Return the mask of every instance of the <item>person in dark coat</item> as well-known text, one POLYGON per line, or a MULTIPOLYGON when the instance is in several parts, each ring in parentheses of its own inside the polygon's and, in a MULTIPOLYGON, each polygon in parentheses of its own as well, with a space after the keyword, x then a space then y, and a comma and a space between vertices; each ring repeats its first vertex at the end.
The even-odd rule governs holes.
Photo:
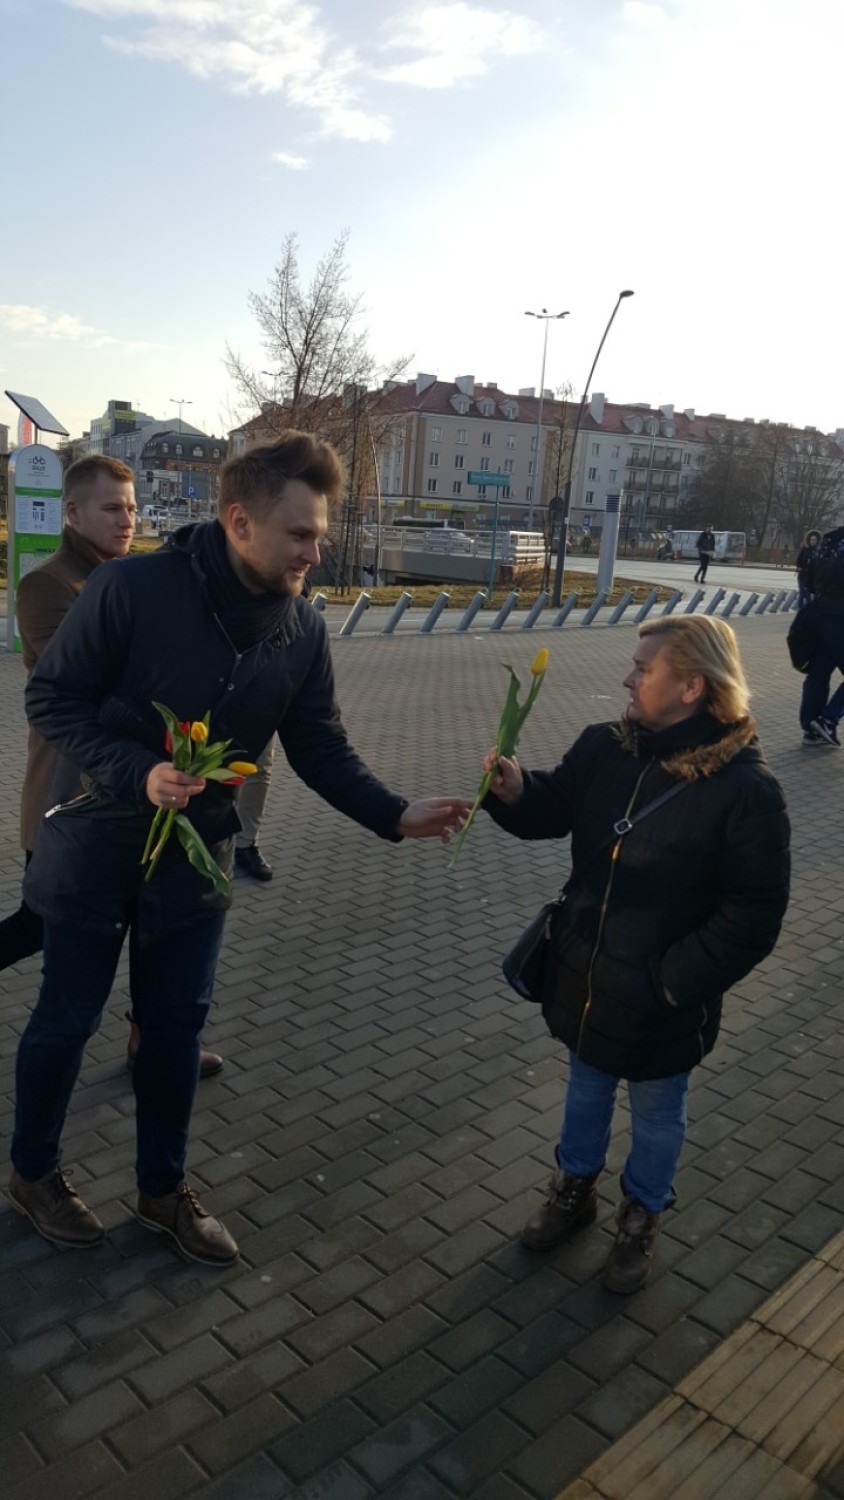
POLYGON ((547 1026, 569 1049, 570 1070, 563 1125, 545 1205, 524 1226, 522 1242, 535 1250, 555 1245, 596 1216, 596 1182, 606 1160, 618 1083, 626 1079, 632 1116, 632 1145, 623 1171, 617 1240, 604 1275, 608 1289, 623 1293, 639 1289, 649 1273, 661 1212, 674 1202, 673 1180, 685 1137, 685 1104, 690 1072, 712 1050, 718 1034, 723 996, 774 948, 788 900, 789 828, 783 796, 758 744, 734 633, 719 619, 683 616, 644 623, 626 686, 631 696, 621 722, 588 727, 552 772, 522 772, 515 760, 501 758, 485 808, 501 828, 524 839, 571 837, 572 877, 552 946, 541 1004, 547 1026), (649 813, 648 806, 676 785, 684 789, 649 813), (622 821, 644 815, 626 834, 622 821))
POLYGON ((795 568, 798 585, 798 610, 803 608, 814 597, 809 581, 812 565, 817 558, 821 542, 821 533, 815 529, 806 533, 803 545, 798 552, 795 564, 795 568))
POLYGON ((699 561, 698 568, 694 575, 694 582, 705 583, 708 567, 716 547, 716 538, 710 522, 699 535, 695 543, 698 553, 699 561))
POLYGON ((463 799, 431 798, 409 804, 380 783, 353 751, 339 717, 325 622, 301 597, 302 583, 327 531, 328 509, 344 490, 343 468, 333 448, 307 434, 289 433, 273 444, 251 450, 223 466, 217 521, 185 527, 168 550, 98 567, 35 666, 27 691, 27 712, 34 727, 60 751, 48 815, 41 821, 24 886, 26 901, 44 920, 43 984, 18 1050, 10 1200, 47 1239, 63 1245, 95 1246, 105 1231, 60 1170, 62 1128, 87 1041, 99 1022, 127 933, 132 988, 141 997, 143 1020, 133 1077, 136 1098, 138 1222, 171 1238, 186 1257, 210 1265, 231 1265, 239 1249, 225 1227, 205 1210, 184 1178, 190 1120, 199 1067, 199 1039, 209 1006, 229 899, 192 867, 175 838, 169 842, 149 883, 140 864, 154 809, 190 810, 190 820, 224 873, 231 874, 233 837, 239 826, 231 787, 177 770, 169 756, 158 702, 191 723, 210 712, 212 740, 230 739, 232 756, 253 760, 276 731, 294 771, 331 805, 384 839, 447 836, 469 809, 463 799))

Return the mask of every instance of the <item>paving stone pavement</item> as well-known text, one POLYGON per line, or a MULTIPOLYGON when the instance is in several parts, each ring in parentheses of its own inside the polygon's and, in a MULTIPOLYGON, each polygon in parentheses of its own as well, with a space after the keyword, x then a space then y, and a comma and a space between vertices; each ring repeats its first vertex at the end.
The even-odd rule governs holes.
MULTIPOLYGON (((666 1216, 652 1285, 625 1302, 603 1292, 597 1275, 609 1249, 627 1128, 622 1116, 601 1190, 600 1221, 566 1248, 537 1258, 514 1240, 546 1177, 560 1116, 564 1062, 532 1008, 514 999, 499 977, 499 955, 566 871, 565 846, 517 844, 480 819, 453 873, 441 846, 385 845, 337 816, 278 763, 262 845, 277 869, 271 885, 238 882, 207 1041, 226 1056, 224 1073, 200 1086, 191 1151, 191 1178, 241 1242, 241 1263, 220 1274, 185 1264, 132 1220, 133 1103, 125 1059, 125 971, 87 1057, 65 1136, 65 1161, 110 1232, 99 1250, 57 1252, 0 1200, 0 1468, 6 1500, 204 1496, 211 1500, 554 1500, 826 1247, 844 1223, 844 1026, 840 801, 844 754, 802 750, 795 722, 799 682, 785 656, 785 619, 749 617, 738 626, 767 754, 786 787, 794 820, 795 892, 778 951, 731 996, 718 1049, 694 1075, 677 1209, 666 1216)), ((371 637, 333 642, 340 696, 353 740, 375 770, 405 795, 473 790, 506 688, 502 660, 526 669, 537 641, 518 632, 500 636, 371 637)), ((551 765, 584 724, 617 712, 634 635, 627 626, 554 635, 548 681, 522 741, 525 764, 551 765)), ((8 793, 0 818, 0 910, 18 900, 17 800, 24 755, 20 661, 0 657, 0 741, 8 793)), ((36 959, 0 976, 0 1130, 10 1129, 15 1044, 37 986, 36 959)), ((844 1497, 844 1477, 818 1472, 824 1495, 844 1497)))

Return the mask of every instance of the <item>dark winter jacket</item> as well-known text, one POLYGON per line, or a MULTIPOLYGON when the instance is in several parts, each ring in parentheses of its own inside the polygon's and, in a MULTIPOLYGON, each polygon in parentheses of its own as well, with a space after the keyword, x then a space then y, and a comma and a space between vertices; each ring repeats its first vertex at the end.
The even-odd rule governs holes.
POLYGON ((548 1025, 585 1063, 615 1076, 641 1080, 688 1072, 711 1050, 718 1034, 723 994, 772 951, 789 897, 789 827, 781 790, 765 762, 750 720, 725 727, 704 712, 656 734, 637 729, 628 721, 588 727, 554 771, 526 773, 524 794, 509 808, 490 795, 484 805, 501 827, 523 838, 571 837, 573 875, 542 1008, 548 1025), (689 786, 620 840, 612 838, 613 823, 646 806, 681 777, 689 786))
MULTIPOLYGON (((111 933, 121 926, 132 902, 139 894, 141 938, 184 925, 228 904, 189 864, 173 838, 151 882, 141 886, 139 861, 153 812, 144 791, 150 769, 165 758, 165 727, 152 702, 164 703, 182 720, 198 720, 210 709, 212 739, 232 739, 232 757, 255 760, 277 730, 292 769, 318 794, 342 812, 382 837, 393 839, 406 802, 390 792, 368 770, 349 745, 334 697, 334 682, 325 622, 307 601, 287 599, 275 614, 272 633, 239 653, 219 621, 202 564, 210 533, 202 526, 184 527, 174 547, 160 553, 101 565, 39 659, 26 690, 27 715, 40 734, 61 751, 50 808, 39 829, 24 888, 27 902, 47 920, 111 933)), ((223 869, 231 867, 231 838, 240 826, 230 789, 213 781, 189 803, 188 814, 223 869)))
POLYGON ((699 535, 695 545, 699 553, 710 555, 714 554, 716 543, 716 539, 713 531, 704 530, 699 535))

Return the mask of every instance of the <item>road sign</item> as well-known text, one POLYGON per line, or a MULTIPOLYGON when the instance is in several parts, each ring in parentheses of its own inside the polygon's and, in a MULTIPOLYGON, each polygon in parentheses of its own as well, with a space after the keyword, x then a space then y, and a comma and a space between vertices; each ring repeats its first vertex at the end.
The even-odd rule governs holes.
POLYGON ((588 531, 591 527, 591 517, 586 515, 583 519, 583 528, 588 531))
POLYGON ((506 473, 475 471, 468 471, 467 482, 474 485, 490 485, 494 487, 505 487, 511 484, 513 476, 506 473))
POLYGON ((195 487, 189 486, 187 489, 187 498, 194 498, 196 494, 195 487))

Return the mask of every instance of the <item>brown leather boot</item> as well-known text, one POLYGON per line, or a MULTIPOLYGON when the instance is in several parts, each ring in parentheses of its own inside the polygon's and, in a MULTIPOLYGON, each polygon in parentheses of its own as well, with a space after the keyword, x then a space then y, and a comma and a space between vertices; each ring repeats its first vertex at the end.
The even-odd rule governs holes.
POLYGON ((604 1270, 603 1279, 605 1287, 613 1293, 627 1295, 638 1291, 647 1281, 652 1265, 659 1228, 659 1215, 648 1211, 638 1200, 625 1196, 617 1212, 618 1231, 616 1241, 604 1270))
MULTIPOLYGON (((224 1063, 223 1057, 203 1048, 200 1051, 200 1061, 199 1076, 200 1080, 215 1076, 222 1070, 224 1063)), ((130 1030, 127 1048, 127 1070, 131 1071, 137 1055, 140 1039, 140 1029, 131 1012, 127 1012, 126 1017, 130 1024, 130 1030)))
POLYGON ((525 1224, 521 1233, 521 1243, 530 1249, 539 1250, 551 1248, 562 1242, 574 1231, 593 1221, 597 1213, 597 1200, 596 1185, 599 1174, 588 1176, 575 1176, 556 1169, 550 1178, 545 1203, 525 1224))
POLYGON ((103 1225, 70 1185, 66 1175, 58 1168, 34 1182, 25 1181, 14 1169, 10 1181, 7 1196, 17 1211, 28 1217, 35 1228, 43 1237, 55 1245, 74 1248, 86 1248, 102 1243, 105 1233, 103 1225))
POLYGON ((211 1266, 221 1267, 233 1264, 239 1256, 239 1248, 222 1223, 203 1210, 196 1193, 183 1181, 176 1191, 159 1199, 139 1192, 136 1215, 140 1223, 157 1232, 169 1235, 186 1258, 211 1266))

